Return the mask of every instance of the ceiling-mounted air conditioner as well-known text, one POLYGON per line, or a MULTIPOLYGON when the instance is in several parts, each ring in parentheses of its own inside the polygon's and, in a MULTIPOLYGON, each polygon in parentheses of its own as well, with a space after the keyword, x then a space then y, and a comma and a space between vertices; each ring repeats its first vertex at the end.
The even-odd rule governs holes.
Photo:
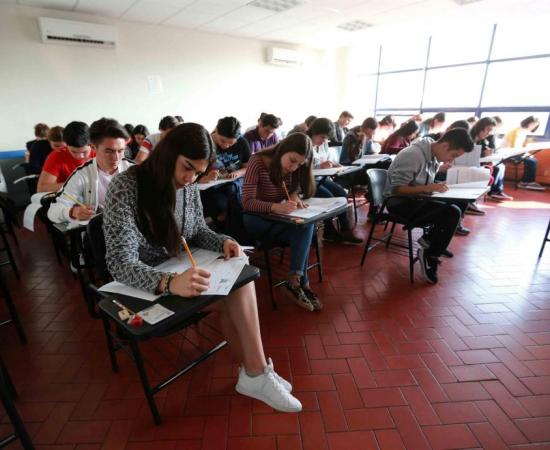
POLYGON ((87 46, 103 48, 115 48, 117 41, 117 31, 115 27, 107 25, 86 22, 58 19, 43 17, 39 17, 38 20, 42 42, 47 43, 80 46, 87 46))
POLYGON ((298 66, 302 64, 302 60, 301 56, 299 52, 295 50, 273 47, 269 47, 267 50, 267 63, 275 65, 287 66, 290 67, 294 66, 298 66))

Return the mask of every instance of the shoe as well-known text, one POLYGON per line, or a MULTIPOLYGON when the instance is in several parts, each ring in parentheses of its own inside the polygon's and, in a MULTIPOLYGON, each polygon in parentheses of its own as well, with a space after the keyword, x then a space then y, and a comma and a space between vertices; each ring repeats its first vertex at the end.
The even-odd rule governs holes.
POLYGON ((488 195, 488 199, 492 201, 500 203, 501 202, 507 200, 500 194, 492 193, 494 194, 489 193, 488 195))
POLYGON ((303 290, 308 298, 310 302, 313 306, 315 311, 319 311, 323 309, 323 305, 322 303, 316 294, 308 287, 302 287, 303 290))
POLYGON ((340 234, 340 241, 345 244, 356 245, 362 244, 363 240, 355 236, 351 230, 347 230, 345 231, 341 231, 340 234))
POLYGON ((417 251, 417 256, 420 263, 421 270, 424 277, 427 282, 431 284, 435 284, 438 282, 437 271, 437 267, 439 263, 438 259, 434 257, 428 256, 424 248, 419 248, 417 251))
POLYGON ((244 369, 240 371, 238 381, 235 388, 239 393, 261 401, 278 411, 287 412, 300 412, 302 409, 302 403, 289 392, 285 388, 277 379, 272 367, 267 366, 264 370, 262 374, 254 377, 249 376, 244 369))
POLYGON ((541 191, 545 191, 546 189, 546 188, 538 183, 534 182, 532 182, 527 184, 527 189, 532 190, 541 191))
POLYGON ((482 216, 486 214, 486 212, 479 207, 476 203, 468 203, 467 207, 465 211, 465 214, 475 215, 482 216))
POLYGON ((333 227, 329 228, 325 227, 324 229, 323 236, 323 240, 329 242, 340 242, 341 240, 341 235, 333 227))
POLYGON ((283 285, 289 295, 291 300, 297 305, 302 308, 311 312, 315 310, 314 306, 311 302, 301 286, 294 286, 287 281, 283 285))
POLYGON ((271 358, 267 358, 268 366, 273 372, 273 374, 276 380, 283 386, 286 391, 290 393, 293 389, 292 384, 277 374, 274 369, 274 365, 271 358))
POLYGON ((460 222, 455 231, 455 234, 462 236, 465 236, 469 234, 471 230, 465 227, 464 227, 462 223, 461 224, 460 222))
POLYGON ((447 257, 448 258, 452 258, 454 257, 454 253, 446 249, 441 252, 441 256, 447 257))

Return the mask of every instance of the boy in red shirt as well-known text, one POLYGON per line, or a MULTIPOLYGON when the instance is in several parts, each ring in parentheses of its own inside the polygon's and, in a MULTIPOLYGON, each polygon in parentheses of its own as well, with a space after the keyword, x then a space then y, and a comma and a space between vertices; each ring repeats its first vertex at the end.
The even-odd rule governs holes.
POLYGON ((53 192, 59 190, 72 172, 82 164, 95 157, 95 152, 92 151, 90 145, 90 135, 88 125, 82 122, 75 121, 68 124, 63 131, 63 138, 68 147, 53 150, 46 160, 39 178, 37 188, 37 192, 53 192))

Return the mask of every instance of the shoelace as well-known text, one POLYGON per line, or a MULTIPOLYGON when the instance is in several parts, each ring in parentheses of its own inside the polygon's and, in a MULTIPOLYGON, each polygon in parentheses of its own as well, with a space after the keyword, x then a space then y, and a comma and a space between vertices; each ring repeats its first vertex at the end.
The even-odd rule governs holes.
POLYGON ((276 377, 276 373, 274 371, 271 367, 267 366, 265 370, 267 371, 265 373, 267 377, 274 385, 276 390, 285 397, 286 400, 288 400, 288 395, 289 395, 288 391, 285 390, 281 383, 279 383, 276 377))

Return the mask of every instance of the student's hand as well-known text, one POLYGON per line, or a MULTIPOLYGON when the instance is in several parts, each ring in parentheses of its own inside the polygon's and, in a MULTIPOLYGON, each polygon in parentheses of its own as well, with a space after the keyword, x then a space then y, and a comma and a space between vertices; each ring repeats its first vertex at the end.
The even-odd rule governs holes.
POLYGON ((198 296, 203 292, 207 290, 209 286, 210 273, 204 269, 196 268, 190 268, 184 272, 176 275, 171 279, 169 287, 171 293, 184 297, 194 297, 198 296))
POLYGON ((272 204, 272 206, 271 211, 277 214, 288 214, 296 210, 297 206, 296 202, 292 201, 288 201, 284 203, 276 203, 272 204))
POLYGON ((72 207, 69 216, 76 220, 83 221, 91 219, 95 214, 95 210, 89 207, 85 208, 81 206, 76 205, 72 207))
POLYGON ((321 169, 325 169, 334 167, 333 163, 330 161, 323 161, 325 162, 321 162, 320 167, 321 169))
POLYGON ((450 169, 452 167, 452 163, 442 163, 439 168, 439 172, 441 172, 446 173, 448 169, 450 169))
POLYGON ((219 171, 217 170, 211 170, 200 178, 200 183, 206 183, 217 180, 219 176, 219 171))
POLYGON ((231 258, 232 257, 241 256, 245 255, 244 254, 239 244, 231 239, 228 239, 224 241, 223 245, 223 249, 224 257, 226 260, 231 258))
POLYGON ((293 193, 290 197, 292 202, 296 203, 298 209, 301 209, 306 208, 310 205, 308 205, 303 201, 300 198, 297 193, 293 193))
POLYGON ((447 184, 441 183, 436 183, 426 186, 428 192, 435 192, 442 193, 448 191, 449 187, 448 188, 447 184))
POLYGON ((239 178, 241 174, 240 175, 239 171, 235 171, 230 173, 227 175, 227 178, 233 180, 239 178))

